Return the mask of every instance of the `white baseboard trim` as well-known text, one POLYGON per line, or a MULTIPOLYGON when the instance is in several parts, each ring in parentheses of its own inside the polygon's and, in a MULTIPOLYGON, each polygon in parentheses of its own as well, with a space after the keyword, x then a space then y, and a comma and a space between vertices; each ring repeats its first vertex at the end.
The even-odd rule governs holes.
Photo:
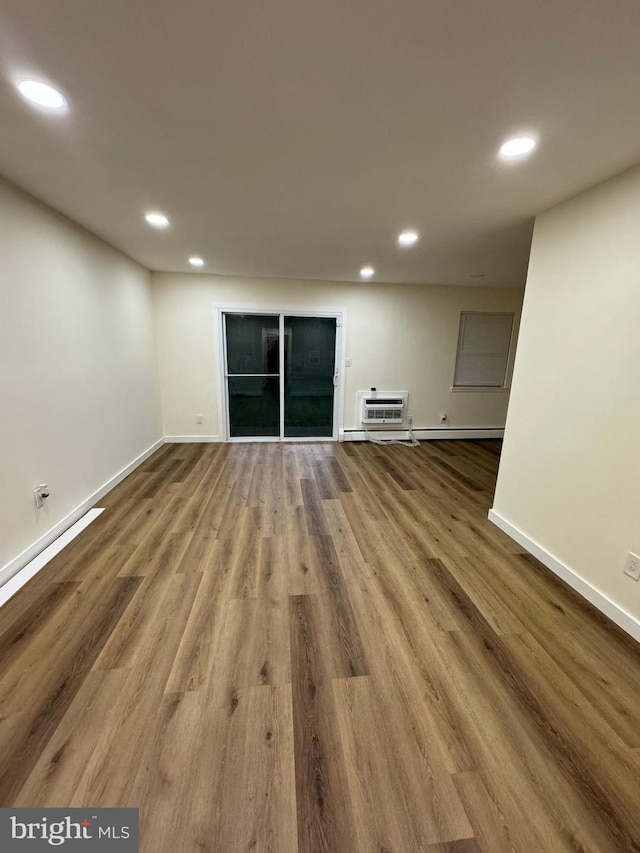
POLYGON ((165 443, 162 437, 110 479, 26 549, 0 569, 0 588, 82 517, 104 496, 165 443))
MULTIPOLYGON (((435 428, 431 429, 413 429, 413 435, 417 440, 472 439, 500 438, 504 436, 504 428, 435 428)), ((339 441, 367 441, 367 434, 364 430, 347 429, 339 431, 339 441)), ((369 431, 374 434, 374 430, 369 431)))
POLYGON ((104 508, 95 508, 89 510, 84 516, 69 528, 51 544, 42 551, 31 561, 0 587, 0 607, 2 606, 55 557, 68 544, 74 539, 93 521, 103 512, 104 508))
MULTIPOLYGON (((413 434, 417 440, 458 439, 479 439, 500 438, 504 437, 504 428, 434 428, 432 429, 414 429, 413 434)), ((211 443, 224 442, 223 438, 218 435, 168 435, 163 439, 167 443, 211 443)), ((368 439, 365 430, 348 429, 340 429, 338 441, 364 441, 368 439)), ((243 440, 249 442, 262 441, 275 441, 279 439, 275 438, 260 439, 252 438, 232 440, 239 444, 243 440)), ((331 438, 321 439, 289 438, 284 441, 331 441, 331 438)))
POLYGON ((630 614, 560 560, 546 550, 539 544, 493 509, 490 508, 488 516, 490 521, 519 544, 623 630, 640 643, 640 621, 630 614))
POLYGON ((218 435, 168 435, 163 439, 167 443, 217 443, 224 440, 218 435))

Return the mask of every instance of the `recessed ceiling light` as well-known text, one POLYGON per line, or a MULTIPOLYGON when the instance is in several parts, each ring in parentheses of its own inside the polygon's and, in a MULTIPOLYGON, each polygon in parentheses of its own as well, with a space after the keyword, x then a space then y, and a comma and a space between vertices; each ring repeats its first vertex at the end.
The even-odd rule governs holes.
POLYGON ((511 139, 504 142, 500 149, 500 155, 504 157, 517 157, 525 155, 533 151, 537 144, 536 140, 528 136, 524 136, 511 139))
POLYGON ((373 276, 375 271, 373 267, 369 266, 364 266, 360 271, 360 276, 363 278, 369 278, 373 276))
POLYGON ((418 241, 418 236, 417 232, 410 230, 406 230, 401 233, 398 237, 398 242, 401 246, 405 246, 405 247, 413 245, 418 241))
POLYGON ((192 266, 196 267, 200 267, 204 266, 204 261, 202 257, 198 256, 192 256, 189 258, 189 262, 192 266))
POLYGON ((16 85, 21 95, 30 102, 38 106, 54 111, 59 111, 64 110, 67 106, 67 100, 61 92, 52 86, 44 83, 32 80, 23 80, 16 85))
POLYGON ((145 215, 145 219, 150 226, 157 228, 166 228, 169 224, 169 219, 163 214, 159 212, 155 211, 156 212, 147 212, 145 215))

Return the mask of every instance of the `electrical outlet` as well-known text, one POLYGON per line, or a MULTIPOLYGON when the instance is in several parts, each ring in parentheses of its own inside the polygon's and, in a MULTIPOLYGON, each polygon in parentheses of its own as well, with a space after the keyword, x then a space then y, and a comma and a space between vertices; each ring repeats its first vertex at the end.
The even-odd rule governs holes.
POLYGON ((196 417, 196 423, 199 424, 203 424, 203 415, 201 414, 197 414, 196 417))
POLYGON ((47 483, 43 483, 38 485, 34 490, 34 496, 35 504, 37 508, 41 508, 43 506, 44 502, 50 495, 47 483))
POLYGON ((640 581, 640 557, 630 552, 628 555, 625 566, 624 573, 636 581, 640 581))

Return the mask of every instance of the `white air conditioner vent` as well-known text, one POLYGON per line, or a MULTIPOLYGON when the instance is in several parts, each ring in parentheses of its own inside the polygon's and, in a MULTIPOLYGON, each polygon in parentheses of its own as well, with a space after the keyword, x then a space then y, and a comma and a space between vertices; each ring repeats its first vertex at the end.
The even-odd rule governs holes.
POLYGON ((405 425, 407 417, 407 394, 386 394, 373 397, 364 395, 361 399, 361 407, 360 418, 363 425, 386 425, 401 426, 405 425))
POLYGON ((402 409, 389 409, 365 406, 363 417, 363 422, 376 421, 386 422, 391 421, 403 421, 403 413, 402 409))

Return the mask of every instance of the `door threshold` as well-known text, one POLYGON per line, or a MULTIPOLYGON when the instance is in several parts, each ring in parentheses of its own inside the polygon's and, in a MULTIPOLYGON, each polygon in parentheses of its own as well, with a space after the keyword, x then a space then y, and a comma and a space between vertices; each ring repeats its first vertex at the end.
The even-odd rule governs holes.
POLYGON ((235 437, 227 439, 225 443, 273 443, 277 444, 292 443, 320 443, 337 442, 337 438, 328 436, 326 437, 286 437, 282 438, 276 437, 235 437))

